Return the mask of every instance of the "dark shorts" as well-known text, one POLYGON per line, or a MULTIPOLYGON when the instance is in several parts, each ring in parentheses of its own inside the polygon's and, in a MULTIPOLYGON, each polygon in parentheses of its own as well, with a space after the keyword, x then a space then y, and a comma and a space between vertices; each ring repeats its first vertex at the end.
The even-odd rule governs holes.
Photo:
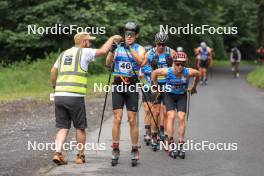
POLYGON ((208 68, 209 64, 209 61, 207 60, 200 60, 200 67, 203 68, 208 68))
POLYGON ((164 97, 164 103, 166 107, 166 110, 167 112, 171 110, 175 110, 176 109, 179 113, 179 111, 184 112, 186 112, 187 106, 187 94, 182 94, 178 95, 170 93, 165 93, 163 97, 164 97))
POLYGON ((160 93, 154 92, 152 93, 154 98, 153 97, 154 101, 153 99, 153 104, 160 104, 164 103, 163 96, 164 98, 164 92, 158 92, 160 93))
MULTIPOLYGON (((130 111, 137 112, 138 110, 138 106, 139 94, 136 90, 132 89, 134 91, 128 92, 130 91, 118 91, 116 87, 114 87, 112 94, 112 104, 113 110, 119 109, 123 109, 124 105, 126 105, 127 110, 130 111)), ((128 90, 131 85, 123 85, 126 86, 128 90)))
POLYGON ((83 129, 87 128, 87 123, 86 114, 84 97, 76 97, 60 96, 56 96, 55 99, 55 107, 56 127, 59 128, 63 128, 70 129, 71 127, 71 122, 73 122, 74 127, 79 129, 83 129))

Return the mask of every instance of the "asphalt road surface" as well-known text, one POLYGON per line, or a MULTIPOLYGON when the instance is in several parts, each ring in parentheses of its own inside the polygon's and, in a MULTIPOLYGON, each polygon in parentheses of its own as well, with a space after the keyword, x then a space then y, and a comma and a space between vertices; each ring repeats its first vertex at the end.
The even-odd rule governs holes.
MULTIPOLYGON (((229 68, 214 69, 213 76, 209 81, 209 86, 198 86, 198 94, 191 97, 191 105, 190 114, 186 134, 188 140, 193 140, 195 144, 206 140, 211 143, 225 143, 224 145, 231 143, 236 146, 237 150, 222 151, 216 150, 210 151, 207 147, 205 151, 190 150, 192 151, 186 151, 186 160, 169 158, 165 151, 161 151, 153 152, 150 147, 146 146, 143 141, 143 113, 141 107, 140 116, 140 129, 141 159, 137 167, 131 167, 129 158, 130 154, 130 146, 129 127, 126 116, 123 118, 122 127, 122 131, 120 147, 121 153, 119 165, 115 167, 111 167, 110 163, 111 157, 111 132, 112 118, 108 119, 104 124, 102 133, 101 142, 106 144, 106 150, 97 152, 93 151, 87 151, 87 164, 79 166, 74 163, 76 152, 68 152, 67 157, 70 164, 63 166, 55 167, 48 171, 43 170, 37 175, 54 175, 65 176, 76 175, 80 176, 91 175, 100 175, 104 176, 117 175, 137 175, 152 176, 169 175, 173 176, 177 175, 188 176, 247 176, 251 175, 258 176, 263 176, 264 170, 264 136, 264 92, 249 85, 245 79, 245 73, 249 71, 250 67, 242 67, 241 72, 241 77, 237 79, 233 78, 229 68)), ((96 142, 98 129, 89 135, 88 142, 96 142)))

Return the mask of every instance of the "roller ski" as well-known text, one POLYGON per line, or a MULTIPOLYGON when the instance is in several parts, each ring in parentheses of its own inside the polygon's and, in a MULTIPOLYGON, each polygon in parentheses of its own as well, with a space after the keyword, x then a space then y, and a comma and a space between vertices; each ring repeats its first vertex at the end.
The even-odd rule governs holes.
POLYGON ((184 142, 180 142, 182 143, 178 143, 178 155, 181 159, 185 159, 185 151, 183 150, 183 146, 184 142))
POLYGON ((201 78, 200 81, 200 85, 208 85, 208 81, 207 78, 201 78))
POLYGON ((118 147, 113 147, 112 154, 112 159, 111 164, 112 166, 116 166, 118 164, 118 160, 120 155, 120 151, 118 147))
POLYGON ((139 154, 138 147, 134 147, 136 148, 132 148, 131 153, 131 166, 134 167, 138 164, 139 156, 139 154))

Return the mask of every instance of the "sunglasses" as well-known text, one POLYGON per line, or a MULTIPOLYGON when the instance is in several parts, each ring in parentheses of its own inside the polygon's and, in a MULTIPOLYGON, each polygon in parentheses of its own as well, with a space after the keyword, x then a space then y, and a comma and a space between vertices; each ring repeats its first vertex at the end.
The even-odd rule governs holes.
POLYGON ((163 46, 164 48, 165 44, 166 43, 157 43, 158 46, 163 46))
POLYGON ((178 66, 185 66, 185 62, 175 62, 175 65, 178 66))
POLYGON ((125 34, 125 36, 128 36, 133 37, 137 34, 133 31, 126 31, 125 34))

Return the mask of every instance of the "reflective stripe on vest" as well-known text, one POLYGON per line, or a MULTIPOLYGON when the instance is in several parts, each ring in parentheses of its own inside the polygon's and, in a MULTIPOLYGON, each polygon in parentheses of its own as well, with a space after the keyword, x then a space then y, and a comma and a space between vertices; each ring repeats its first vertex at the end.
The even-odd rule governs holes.
POLYGON ((56 87, 55 92, 66 92, 82 94, 86 94, 87 88, 87 72, 82 70, 81 67, 80 62, 82 49, 73 47, 73 48, 69 49, 62 53, 59 59, 58 76, 56 83, 56 87))

